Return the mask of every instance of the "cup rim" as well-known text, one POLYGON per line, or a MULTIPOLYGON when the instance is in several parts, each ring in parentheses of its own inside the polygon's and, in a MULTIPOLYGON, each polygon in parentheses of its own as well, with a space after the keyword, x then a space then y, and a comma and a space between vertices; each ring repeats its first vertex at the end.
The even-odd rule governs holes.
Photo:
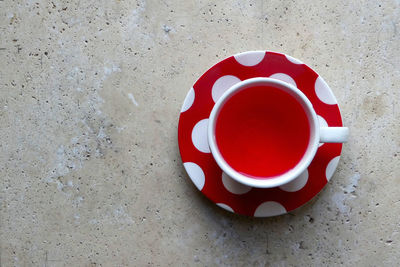
POLYGON ((310 100, 296 87, 288 83, 273 78, 257 77, 239 82, 228 89, 218 100, 215 104, 210 114, 209 119, 207 133, 209 147, 214 158, 221 169, 230 177, 240 183, 248 186, 260 188, 270 188, 277 187, 290 182, 299 176, 311 163, 317 151, 320 137, 318 118, 310 100), (310 140, 306 151, 301 160, 297 163, 295 167, 278 176, 273 176, 266 179, 256 179, 242 174, 234 170, 223 158, 216 143, 215 132, 216 120, 222 107, 232 95, 238 91, 260 84, 261 85, 274 85, 280 89, 284 89, 297 99, 304 108, 310 123, 310 140))

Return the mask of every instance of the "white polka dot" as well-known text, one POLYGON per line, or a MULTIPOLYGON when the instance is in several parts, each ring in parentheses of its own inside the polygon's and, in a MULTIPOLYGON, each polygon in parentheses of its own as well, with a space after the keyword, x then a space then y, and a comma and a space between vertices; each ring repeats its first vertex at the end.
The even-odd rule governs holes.
POLYGON ((250 191, 252 187, 242 184, 229 177, 228 175, 223 172, 222 175, 222 181, 225 188, 230 192, 234 194, 244 194, 250 191))
MULTIPOLYGON (((320 128, 321 127, 328 127, 328 124, 324 118, 319 115, 317 115, 320 128)), ((323 143, 319 143, 319 147, 325 144, 323 143)))
POLYGON ((315 91, 317 96, 320 100, 326 104, 332 105, 337 104, 337 101, 331 90, 325 81, 319 76, 316 81, 315 84, 315 91))
POLYGON ((225 92, 231 87, 237 83, 241 81, 240 79, 235 76, 231 75, 226 75, 221 77, 214 83, 214 84, 212 88, 212 97, 214 101, 215 102, 219 101, 218 100, 223 94, 225 92))
POLYGON ((272 78, 283 81, 284 82, 288 83, 296 87, 297 87, 297 85, 293 78, 286 74, 282 73, 275 73, 270 76, 270 78, 272 78))
POLYGON ((203 189, 205 182, 205 175, 203 171, 200 166, 195 163, 191 162, 185 162, 184 165, 185 169, 192 181, 198 189, 199 190, 201 191, 203 189))
POLYGON ((254 213, 254 217, 268 217, 275 216, 283 214, 287 212, 285 208, 280 204, 278 202, 272 201, 268 201, 259 205, 254 213))
POLYGON ((309 174, 307 168, 303 173, 299 175, 296 179, 290 182, 279 187, 282 190, 288 192, 295 192, 301 190, 306 184, 308 180, 309 174))
POLYGON ((318 115, 317 115, 320 128, 321 127, 328 127, 328 123, 326 121, 322 116, 318 115))
POLYGON ((207 133, 208 123, 208 119, 204 119, 200 121, 193 127, 192 134, 191 136, 193 144, 198 150, 204 153, 210 153, 210 150, 208 142, 207 133))
POLYGON ((328 181, 330 180, 334 173, 338 165, 340 158, 340 156, 336 156, 338 157, 333 158, 328 164, 326 168, 325 174, 328 181))
POLYGON ((287 59, 291 62, 295 64, 302 64, 304 63, 299 60, 288 55, 285 55, 287 59))
POLYGON ((188 110, 192 105, 194 101, 195 97, 195 93, 193 87, 192 87, 187 94, 182 107, 181 112, 184 112, 188 110))
POLYGON ((234 211, 231 207, 226 204, 222 203, 216 203, 216 205, 224 209, 233 213, 234 213, 234 211))
POLYGON ((254 66, 260 63, 263 59, 265 55, 265 51, 249 51, 251 52, 247 52, 236 54, 234 57, 239 64, 246 66, 254 66))

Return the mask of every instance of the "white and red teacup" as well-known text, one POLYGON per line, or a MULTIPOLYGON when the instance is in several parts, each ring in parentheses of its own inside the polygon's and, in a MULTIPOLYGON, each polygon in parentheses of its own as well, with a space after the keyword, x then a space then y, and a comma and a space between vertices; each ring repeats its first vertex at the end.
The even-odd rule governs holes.
POLYGON ((208 141, 213 156, 219 166, 225 173, 238 182, 252 187, 267 188, 277 187, 292 181, 304 171, 312 161, 317 151, 319 143, 342 143, 347 141, 348 133, 348 127, 320 127, 317 115, 310 101, 299 89, 292 85, 272 78, 254 78, 245 80, 234 85, 224 93, 214 106, 209 117, 208 134, 208 141))

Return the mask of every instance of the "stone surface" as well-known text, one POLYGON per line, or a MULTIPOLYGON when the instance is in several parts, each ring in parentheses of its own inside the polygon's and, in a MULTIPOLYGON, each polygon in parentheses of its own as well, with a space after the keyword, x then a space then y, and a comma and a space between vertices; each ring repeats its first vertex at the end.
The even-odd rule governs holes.
POLYGON ((0 90, 1 266, 180 266, 184 265, 209 266, 315 266, 343 264, 349 266, 397 266, 400 255, 400 107, 400 52, 400 18, 398 1, 324 1, 311 4, 307 1, 119 1, 41 1, 17 1, 0 0, 0 90), (199 75, 222 58, 243 51, 262 49, 285 52, 317 69, 334 91, 342 110, 344 122, 351 130, 350 140, 345 146, 337 171, 326 188, 310 203, 287 215, 265 219, 248 218, 231 214, 216 206, 202 196, 188 178, 181 163, 177 143, 178 117, 185 95, 199 75))

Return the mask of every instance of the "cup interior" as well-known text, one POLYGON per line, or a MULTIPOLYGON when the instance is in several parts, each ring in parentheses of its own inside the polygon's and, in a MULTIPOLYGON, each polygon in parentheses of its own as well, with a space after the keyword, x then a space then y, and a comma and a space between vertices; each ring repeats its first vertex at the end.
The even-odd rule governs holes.
POLYGON ((211 151, 219 167, 230 177, 243 184, 254 187, 267 188, 276 187, 282 185, 291 181, 297 177, 308 167, 315 155, 318 148, 319 138, 319 126, 317 116, 313 108, 311 103, 305 95, 297 88, 290 84, 271 78, 253 78, 238 83, 233 86, 224 93, 214 106, 209 118, 208 133, 208 140, 211 151), (308 119, 309 129, 309 138, 307 147, 303 156, 294 167, 279 175, 266 177, 266 179, 257 179, 239 172, 227 163, 222 154, 217 144, 215 130, 216 132, 216 124, 222 108, 232 97, 242 91, 257 86, 271 86, 287 93, 293 97, 301 106, 308 119))

